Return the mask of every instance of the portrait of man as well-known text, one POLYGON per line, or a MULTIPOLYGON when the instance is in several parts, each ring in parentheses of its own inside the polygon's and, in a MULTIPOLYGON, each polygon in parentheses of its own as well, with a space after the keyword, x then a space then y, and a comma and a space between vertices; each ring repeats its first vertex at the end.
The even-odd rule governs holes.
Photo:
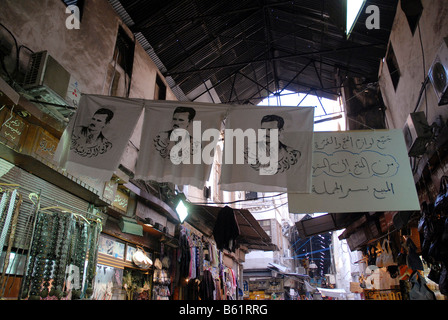
POLYGON ((255 147, 250 150, 247 146, 245 150, 245 159, 255 171, 259 171, 262 167, 267 171, 271 163, 263 164, 259 162, 260 153, 270 158, 271 154, 271 130, 278 129, 278 143, 277 166, 273 169, 278 171, 271 173, 273 174, 285 172, 298 162, 301 155, 300 151, 288 146, 281 141, 282 133, 284 129, 284 120, 281 116, 275 115, 265 115, 261 120, 261 129, 265 129, 265 134, 261 137, 259 137, 255 147))
POLYGON ((103 131, 110 122, 114 115, 113 111, 107 108, 99 108, 92 116, 89 124, 75 128, 72 135, 70 149, 82 157, 95 157, 106 152, 112 148, 112 143, 104 136, 103 131))
MULTIPOLYGON (((155 148, 163 158, 168 159, 172 159, 171 150, 181 139, 181 137, 174 141, 171 141, 170 137, 172 136, 173 131, 177 129, 181 129, 185 130, 183 134, 188 134, 187 130, 194 119, 196 112, 194 108, 188 107, 177 107, 174 111, 172 116, 171 123, 171 129, 164 131, 159 132, 158 134, 154 139, 154 144, 155 148)), ((180 149, 177 155, 178 159, 180 159, 187 154, 189 155, 194 153, 197 147, 200 147, 200 142, 193 142, 191 135, 189 138, 190 140, 189 151, 184 148, 180 149)))

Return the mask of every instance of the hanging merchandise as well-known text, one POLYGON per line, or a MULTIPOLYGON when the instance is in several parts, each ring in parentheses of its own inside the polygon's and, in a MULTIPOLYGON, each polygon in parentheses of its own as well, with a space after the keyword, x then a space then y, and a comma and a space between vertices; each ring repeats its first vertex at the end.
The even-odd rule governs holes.
POLYGON ((153 264, 152 260, 147 256, 143 249, 139 246, 137 246, 137 248, 136 252, 134 252, 132 256, 132 260, 139 268, 144 269, 149 269, 153 264))
POLYGON ((438 283, 440 292, 444 295, 448 295, 448 272, 447 267, 445 263, 442 263, 442 267, 441 269, 438 283))
POLYGON ((22 284, 22 298, 31 300, 50 299, 80 299, 87 298, 93 293, 92 282, 94 278, 99 234, 101 230, 101 221, 97 219, 86 219, 83 215, 76 214, 65 208, 59 207, 48 207, 40 210, 36 216, 37 221, 25 273, 26 275, 22 284))
POLYGON ((368 265, 366 269, 366 273, 370 274, 373 271, 378 268, 376 264, 377 256, 376 248, 375 246, 371 246, 367 248, 367 263, 368 265))
POLYGON ((204 270, 203 274, 202 279, 199 286, 199 295, 202 301, 203 300, 214 300, 215 282, 210 271, 208 270, 204 270))
POLYGON ((384 240, 382 246, 381 245, 382 250, 380 255, 377 259, 377 264, 375 264, 379 267, 388 267, 396 264, 394 261, 393 255, 391 250, 389 240, 385 239, 387 240, 384 240))
POLYGON ((422 249, 422 258, 429 264, 436 264, 444 261, 448 261, 448 223, 447 218, 443 217, 440 213, 437 213, 428 206, 428 210, 424 212, 419 222, 420 229, 423 234, 422 249))
POLYGON ((185 229, 181 227, 180 233, 179 236, 179 245, 177 257, 177 260, 180 265, 178 275, 180 278, 184 278, 184 279, 188 277, 189 271, 190 259, 191 259, 188 239, 186 234, 186 230, 185 229))
POLYGON ((443 175, 440 181, 440 183, 439 192, 434 203, 434 210, 439 213, 443 213, 447 212, 448 208, 448 176, 443 175))
POLYGON ((16 189, 12 191, 11 198, 10 197, 8 209, 6 214, 0 237, 0 248, 3 249, 3 248, 9 228, 13 215, 17 216, 18 211, 18 207, 14 212, 15 202, 15 200, 17 195, 17 191, 16 189))
POLYGON ((435 264, 430 266, 430 270, 428 274, 428 279, 436 283, 439 283, 440 280, 441 270, 440 266, 437 264, 435 264))
POLYGON ((213 230, 213 235, 219 250, 227 249, 228 250, 234 252, 236 248, 236 240, 240 233, 239 227, 235 215, 234 210, 228 206, 226 206, 220 210, 213 230))
MULTIPOLYGON (((0 270, 1 271, 0 286, 0 297, 3 297, 5 292, 6 286, 6 273, 9 265, 10 255, 15 236, 16 229, 20 206, 22 201, 22 197, 19 193, 18 197, 18 201, 16 202, 17 193, 17 189, 14 189, 9 200, 9 204, 4 221, 2 225, 0 237, 0 256, 1 254, 9 231, 9 239, 5 255, 3 266, 0 270)), ((2 196, 2 200, 0 205, 1 209, 0 214, 0 222, 1 220, 3 211, 5 208, 8 197, 8 193, 6 191, 2 196)))
POLYGON ((418 223, 418 232, 423 233, 425 229, 427 226, 428 221, 431 217, 433 209, 433 204, 428 205, 426 201, 424 201, 421 205, 421 216, 418 223))
MULTIPOLYGON (((377 251, 377 257, 375 263, 375 265, 380 268, 384 267, 383 266, 384 250, 384 242, 383 245, 381 245, 377 251), (379 252, 379 256, 378 254, 379 252)), ((379 246, 379 241, 377 245, 379 246)))
POLYGON ((436 300, 436 296, 435 296, 434 292, 431 291, 426 284, 426 280, 425 279, 420 273, 416 272, 414 272, 410 279, 411 285, 411 289, 409 293, 409 296, 410 300, 436 300))
POLYGON ((407 252, 407 265, 413 270, 419 270, 423 271, 424 269, 423 264, 418 254, 417 253, 417 249, 414 243, 410 237, 406 240, 407 252))
POLYGON ((157 258, 154 263, 153 286, 152 300, 169 300, 171 293, 169 287, 171 282, 167 270, 163 268, 161 260, 157 258))

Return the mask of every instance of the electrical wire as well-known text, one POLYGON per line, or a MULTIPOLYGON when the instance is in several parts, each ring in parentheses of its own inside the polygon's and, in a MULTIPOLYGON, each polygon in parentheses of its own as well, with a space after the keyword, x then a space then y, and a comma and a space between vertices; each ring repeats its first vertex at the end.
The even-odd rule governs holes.
MULTIPOLYGON (((0 23, 0 26, 4 28, 10 35, 13 39, 16 51, 16 70, 14 71, 17 71, 19 63, 19 48, 17 40, 13 33, 7 28, 4 24, 0 23)), ((3 58, 1 62, 1 63, 4 70, 7 74, 10 79, 10 80, 14 82, 13 78, 12 78, 7 69, 4 63, 3 58)))
POLYGON ((418 20, 417 25, 419 33, 419 40, 421 48, 422 54, 423 69, 424 77, 423 87, 425 92, 426 111, 425 115, 426 114, 427 116, 428 110, 427 95, 426 88, 426 84, 424 84, 428 81, 428 77, 426 73, 425 57, 424 50, 423 46, 421 32, 420 27, 420 23, 418 20))
POLYGON ((275 207, 271 208, 267 210, 261 211, 255 211, 254 209, 254 213, 262 213, 267 212, 278 209, 279 208, 283 206, 288 204, 288 202, 286 202, 284 203, 279 205, 275 207))
POLYGON ((201 202, 195 203, 191 202, 191 204, 198 205, 217 204, 224 205, 237 203, 242 202, 255 201, 260 199, 264 199, 271 198, 279 196, 286 194, 286 192, 282 192, 275 195, 270 196, 266 196, 260 197, 254 200, 255 199, 244 199, 226 202, 201 202))

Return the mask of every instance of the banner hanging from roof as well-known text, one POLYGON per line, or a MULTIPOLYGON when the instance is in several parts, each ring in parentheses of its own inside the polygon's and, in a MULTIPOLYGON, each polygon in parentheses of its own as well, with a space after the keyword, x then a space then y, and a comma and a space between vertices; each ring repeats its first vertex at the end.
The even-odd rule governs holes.
POLYGON ((209 177, 214 157, 215 148, 220 138, 221 125, 228 110, 228 106, 202 103, 195 103, 171 101, 145 101, 144 125, 142 130, 141 143, 135 171, 135 178, 145 180, 151 180, 159 182, 169 182, 179 185, 191 185, 202 189, 209 177))
POLYGON ((311 154, 314 107, 247 107, 230 105, 171 101, 156 101, 92 95, 83 95, 77 111, 64 132, 56 150, 54 158, 60 167, 78 175, 101 181, 108 181, 118 167, 124 151, 140 117, 144 111, 139 151, 137 156, 134 177, 138 179, 172 183, 178 185, 190 185, 202 189, 209 178, 213 163, 217 160, 221 166, 221 189, 225 191, 257 191, 264 192, 279 191, 310 192, 311 154), (220 140, 224 140, 224 156, 215 160, 215 151, 220 140))
POLYGON ((308 194, 288 193, 289 212, 298 213, 329 212, 333 213, 346 212, 356 212, 420 210, 419 202, 402 130, 373 130, 371 131, 320 132, 314 132, 313 160, 312 165, 312 192, 308 194))
POLYGON ((231 111, 226 120, 226 128, 224 140, 224 153, 223 157, 220 183, 221 189, 227 191, 252 191, 257 192, 290 191, 302 193, 309 193, 311 189, 311 164, 314 118, 314 107, 238 107, 231 111), (241 143, 242 139, 247 139, 247 143, 241 143))
POLYGON ((143 110, 143 101, 106 96, 82 95, 77 111, 70 121, 63 133, 55 153, 54 158, 61 168, 78 175, 101 181, 109 181, 113 173, 118 167, 122 155, 138 120, 143 110))

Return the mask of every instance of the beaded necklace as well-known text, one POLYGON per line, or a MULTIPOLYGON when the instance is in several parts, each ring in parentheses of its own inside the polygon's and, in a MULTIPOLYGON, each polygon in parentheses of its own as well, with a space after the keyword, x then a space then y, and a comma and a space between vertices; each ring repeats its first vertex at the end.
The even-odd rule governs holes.
POLYGON ((84 293, 91 296, 92 284, 95 273, 97 254, 97 245, 101 228, 101 221, 95 221, 90 223, 84 218, 79 222, 79 216, 65 212, 42 210, 35 215, 37 220, 27 265, 26 278, 23 284, 22 299, 27 297, 31 300, 54 296, 59 299, 67 296, 68 290, 72 289, 72 299, 79 299, 84 297, 84 293), (79 272, 78 278, 81 282, 77 288, 67 285, 66 270, 68 265, 74 265, 79 272), (86 271, 87 286, 83 283, 87 252, 89 253, 86 271))

